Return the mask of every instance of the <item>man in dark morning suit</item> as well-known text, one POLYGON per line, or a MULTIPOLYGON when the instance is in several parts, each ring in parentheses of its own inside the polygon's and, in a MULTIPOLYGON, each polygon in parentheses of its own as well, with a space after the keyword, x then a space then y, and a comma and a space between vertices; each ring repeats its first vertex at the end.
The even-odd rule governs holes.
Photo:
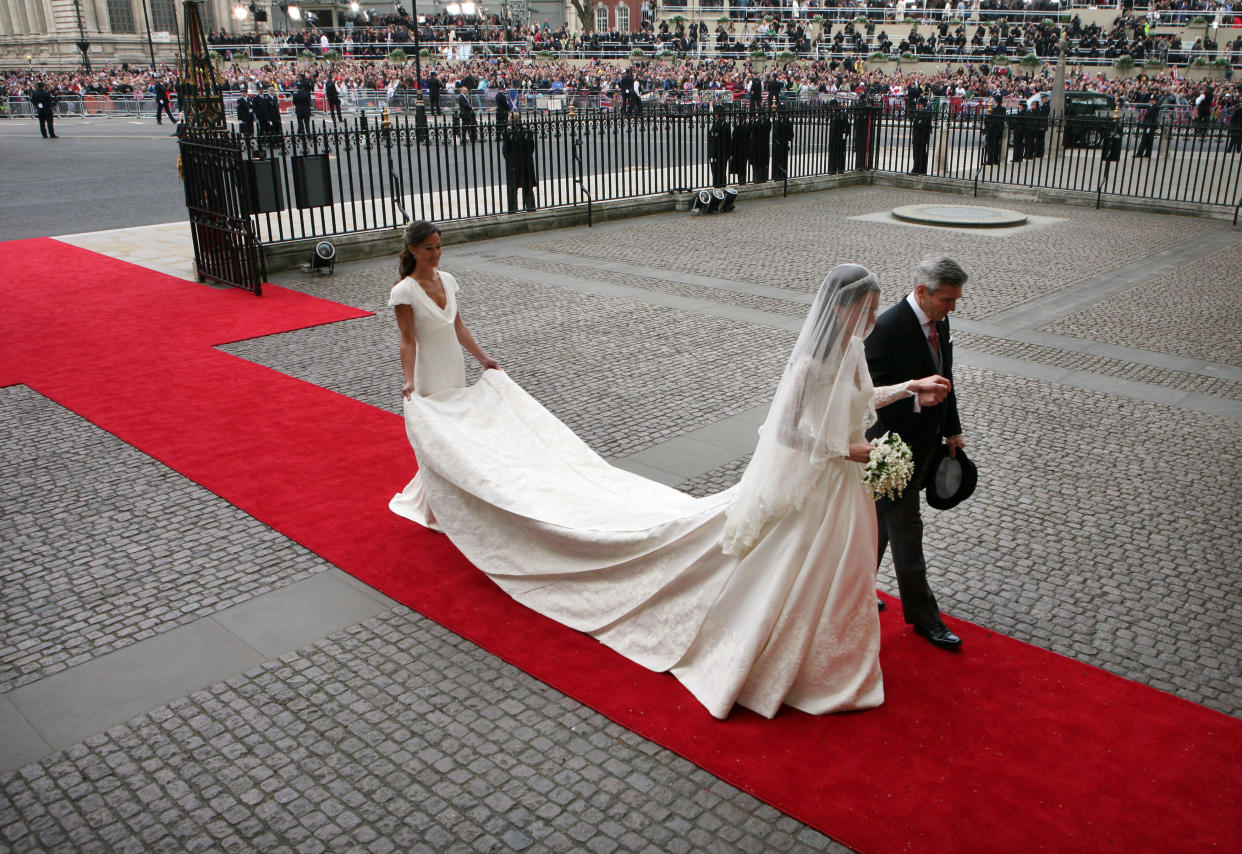
MULTIPOLYGON (((932 457, 943 440, 952 455, 964 445, 954 389, 940 405, 918 408, 915 397, 900 400, 877 411, 879 420, 867 434, 871 440, 888 431, 897 433, 911 448, 916 466, 912 479, 899 499, 880 499, 876 503, 879 534, 878 555, 881 560, 887 546, 891 545, 905 621, 937 647, 952 649, 960 648, 961 640, 944 625, 929 583, 922 545, 923 524, 920 513, 919 497, 932 457)), ((956 262, 946 256, 929 256, 917 267, 915 291, 882 314, 864 344, 870 373, 874 385, 895 385, 932 374, 940 375, 952 382, 952 351, 947 315, 954 310, 968 276, 956 262)))

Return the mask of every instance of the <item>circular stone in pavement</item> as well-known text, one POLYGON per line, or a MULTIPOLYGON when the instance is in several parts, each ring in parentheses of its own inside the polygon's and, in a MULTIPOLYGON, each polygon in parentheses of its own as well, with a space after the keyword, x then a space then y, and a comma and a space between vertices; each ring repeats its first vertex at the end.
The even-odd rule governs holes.
POLYGON ((958 227, 1001 227, 1022 225, 1028 221, 1027 215, 1016 211, 989 207, 977 206, 933 204, 921 204, 894 208, 890 213, 901 220, 931 225, 958 227))

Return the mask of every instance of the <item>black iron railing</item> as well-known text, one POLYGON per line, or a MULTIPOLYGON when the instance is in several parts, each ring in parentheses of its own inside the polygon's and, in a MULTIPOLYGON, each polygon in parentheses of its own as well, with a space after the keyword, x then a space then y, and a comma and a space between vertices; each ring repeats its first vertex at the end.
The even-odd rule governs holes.
MULTIPOLYGON (((1093 198, 1132 197, 1233 209, 1242 199, 1242 128, 1223 124, 1180 125, 1094 117, 1060 121, 1032 115, 955 115, 854 105, 808 107, 771 112, 727 111, 597 112, 526 117, 520 124, 532 141, 537 207, 564 208, 711 186, 805 178, 842 172, 917 173, 975 188, 997 184, 1090 194, 1093 198)), ((412 218, 448 221, 509 213, 515 164, 506 158, 505 138, 517 131, 486 116, 473 123, 449 117, 403 118, 364 117, 336 125, 317 121, 300 134, 287 124, 277 132, 230 137, 242 158, 243 195, 256 235, 266 244, 399 227, 412 218)))

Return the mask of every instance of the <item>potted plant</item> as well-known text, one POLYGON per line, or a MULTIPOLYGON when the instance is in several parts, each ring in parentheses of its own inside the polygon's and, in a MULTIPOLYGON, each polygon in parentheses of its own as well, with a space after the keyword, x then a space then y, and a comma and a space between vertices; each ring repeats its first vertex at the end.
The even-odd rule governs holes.
POLYGON ((1160 71, 1168 68, 1167 63, 1157 58, 1150 58, 1145 61, 1144 65, 1145 69, 1156 71, 1160 71))
POLYGON ((787 63, 797 60, 797 55, 789 50, 784 50, 777 53, 776 58, 778 61, 787 63))
POLYGON ((918 57, 913 53, 908 51, 901 53, 900 58, 903 62, 918 62, 918 57))
POLYGON ((315 60, 315 55, 309 50, 302 50, 299 55, 302 60, 310 62, 315 60))
POLYGON ((1038 70, 1042 66, 1042 61, 1035 53, 1029 53, 1019 61, 1019 65, 1024 69, 1032 73, 1038 70))
POLYGON ((1122 74, 1127 74, 1135 68, 1135 62, 1129 54, 1125 54, 1118 57, 1113 64, 1115 69, 1122 74))
POLYGON ((341 56, 339 51, 335 49, 331 49, 325 55, 324 53, 324 58, 330 61, 335 61, 340 60, 341 56))
POLYGON ((667 59, 671 59, 675 57, 675 52, 666 49, 661 51, 658 55, 659 58, 667 59))
POLYGON ((420 48, 419 53, 420 58, 429 58, 433 56, 432 50, 428 48, 420 48))
POLYGON ((767 60, 769 57, 765 51, 761 50, 755 50, 750 53, 750 58, 753 60, 767 60))
POLYGON ((405 64, 407 57, 403 49, 398 48, 391 51, 387 56, 388 61, 394 64, 405 64))

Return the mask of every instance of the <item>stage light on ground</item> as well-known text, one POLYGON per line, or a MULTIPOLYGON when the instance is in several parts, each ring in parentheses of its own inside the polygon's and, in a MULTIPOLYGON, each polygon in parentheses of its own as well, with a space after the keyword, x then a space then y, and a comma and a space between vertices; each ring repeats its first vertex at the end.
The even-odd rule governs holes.
POLYGON ((310 260, 305 269, 311 273, 321 272, 334 273, 336 250, 334 244, 328 241, 319 241, 312 252, 310 260))
POLYGON ((708 213, 712 202, 712 195, 710 190, 701 190, 694 194, 691 206, 691 215, 698 215, 708 213))
POLYGON ((733 212, 738 194, 736 189, 730 188, 726 188, 722 191, 725 196, 721 206, 721 212, 733 212))

